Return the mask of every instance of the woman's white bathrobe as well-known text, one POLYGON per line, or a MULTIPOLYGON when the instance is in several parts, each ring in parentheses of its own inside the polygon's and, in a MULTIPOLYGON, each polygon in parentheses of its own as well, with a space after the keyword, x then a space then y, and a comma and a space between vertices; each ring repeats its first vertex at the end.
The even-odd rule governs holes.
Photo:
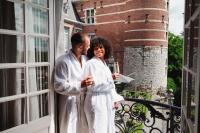
POLYGON ((81 115, 81 111, 84 108, 80 108, 80 104, 81 100, 80 101, 81 95, 80 96, 81 88, 81 83, 83 71, 83 69, 87 60, 86 56, 82 56, 82 68, 81 66, 74 54, 73 54, 71 50, 65 54, 57 59, 56 62, 54 70, 54 88, 56 92, 60 94, 59 97, 58 101, 59 107, 59 127, 60 133, 85 133, 89 131, 84 131, 80 124, 81 115))
POLYGON ((90 75, 93 77, 94 81, 94 85, 90 86, 87 90, 87 94, 85 100, 84 109, 86 116, 88 124, 89 129, 89 133, 115 133, 114 115, 115 111, 113 108, 114 106, 114 102, 123 100, 123 97, 117 94, 112 76, 111 72, 105 62, 104 62, 98 58, 94 57, 92 59, 87 62, 85 67, 84 70, 84 75, 83 77, 90 75))

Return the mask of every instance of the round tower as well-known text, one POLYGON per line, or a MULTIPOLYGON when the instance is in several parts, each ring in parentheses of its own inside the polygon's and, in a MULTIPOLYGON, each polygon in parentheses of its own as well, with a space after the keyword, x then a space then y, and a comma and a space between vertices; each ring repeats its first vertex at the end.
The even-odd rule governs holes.
POLYGON ((124 42, 124 54, 123 73, 135 79, 135 86, 149 86, 153 89, 166 88, 167 82, 167 73, 168 41, 167 35, 168 31, 168 0, 127 0, 126 2, 127 22, 124 26, 124 36, 123 34, 124 42))

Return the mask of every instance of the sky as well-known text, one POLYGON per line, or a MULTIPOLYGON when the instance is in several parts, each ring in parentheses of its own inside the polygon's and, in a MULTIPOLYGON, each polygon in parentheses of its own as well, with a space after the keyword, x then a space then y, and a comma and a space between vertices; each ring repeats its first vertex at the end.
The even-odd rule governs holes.
POLYGON ((169 31, 175 34, 175 35, 179 35, 183 32, 184 16, 184 4, 185 0, 170 0, 169 3, 169 31))

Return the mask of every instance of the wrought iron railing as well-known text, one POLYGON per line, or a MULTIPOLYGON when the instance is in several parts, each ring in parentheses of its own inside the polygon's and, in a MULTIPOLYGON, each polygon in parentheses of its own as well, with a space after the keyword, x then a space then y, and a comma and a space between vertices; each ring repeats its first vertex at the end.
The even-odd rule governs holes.
POLYGON ((180 132, 180 124, 181 118, 180 113, 181 115, 181 109, 178 107, 153 101, 145 100, 141 99, 127 98, 124 103, 121 104, 118 108, 116 112, 115 118, 116 132, 119 133, 176 133, 180 132))

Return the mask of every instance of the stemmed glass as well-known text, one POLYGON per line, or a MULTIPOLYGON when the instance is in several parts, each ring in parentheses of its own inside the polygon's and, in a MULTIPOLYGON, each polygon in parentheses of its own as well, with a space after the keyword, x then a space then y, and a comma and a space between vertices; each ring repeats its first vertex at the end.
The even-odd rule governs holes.
POLYGON ((113 74, 114 73, 118 73, 119 75, 120 72, 119 67, 119 63, 118 62, 114 62, 113 74))

